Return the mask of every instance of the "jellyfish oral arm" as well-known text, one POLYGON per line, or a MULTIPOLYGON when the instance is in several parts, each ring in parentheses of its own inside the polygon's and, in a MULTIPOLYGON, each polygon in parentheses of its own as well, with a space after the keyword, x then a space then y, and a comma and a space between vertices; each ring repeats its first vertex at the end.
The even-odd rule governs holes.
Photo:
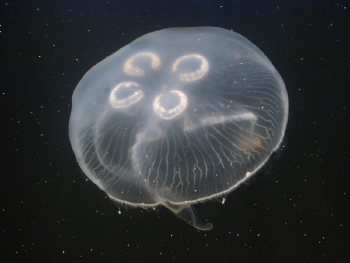
POLYGON ((199 230, 203 231, 207 231, 211 230, 214 226, 210 223, 206 223, 208 224, 203 223, 198 217, 194 207, 190 204, 189 203, 185 203, 180 205, 176 205, 172 204, 167 201, 162 201, 162 205, 166 207, 170 210, 179 218, 185 221, 192 226, 199 230))

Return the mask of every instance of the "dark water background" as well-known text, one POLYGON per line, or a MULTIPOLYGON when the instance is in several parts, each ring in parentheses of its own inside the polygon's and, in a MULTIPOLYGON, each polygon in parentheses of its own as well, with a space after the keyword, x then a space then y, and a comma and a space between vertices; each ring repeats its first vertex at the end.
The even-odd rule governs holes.
POLYGON ((1 178, 1 257, 4 262, 230 262, 348 262, 350 249, 349 176, 349 126, 350 18, 350 4, 346 1, 277 0, 219 1, 115 1, 69 0, 6 1, 0 0, 0 78, 2 115, 1 144, 2 169, 1 178), (141 35, 164 28, 182 26, 215 26, 233 30, 243 35, 260 48, 272 62, 284 80, 288 91, 290 107, 289 120, 282 148, 254 178, 231 193, 224 204, 214 201, 195 206, 200 217, 214 224, 213 230, 201 233, 177 218, 168 209, 160 207, 156 212, 139 209, 120 210, 93 183, 86 181, 76 162, 68 138, 68 122, 70 114, 72 92, 84 73, 95 64, 141 35))

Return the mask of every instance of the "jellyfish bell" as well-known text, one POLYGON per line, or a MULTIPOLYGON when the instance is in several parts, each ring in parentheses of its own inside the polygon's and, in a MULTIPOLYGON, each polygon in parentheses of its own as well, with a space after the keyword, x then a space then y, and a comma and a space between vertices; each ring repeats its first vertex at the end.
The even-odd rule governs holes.
POLYGON ((89 70, 77 85, 73 95, 72 111, 69 124, 69 138, 79 165, 88 178, 107 194, 115 202, 133 207, 152 208, 162 205, 170 210, 177 216, 199 230, 211 230, 212 224, 199 220, 194 208, 194 204, 223 196, 223 203, 227 194, 258 171, 278 147, 284 135, 288 118, 288 95, 282 78, 266 56, 248 40, 235 32, 213 27, 196 27, 192 28, 173 28, 161 30, 142 36, 102 61, 89 70))

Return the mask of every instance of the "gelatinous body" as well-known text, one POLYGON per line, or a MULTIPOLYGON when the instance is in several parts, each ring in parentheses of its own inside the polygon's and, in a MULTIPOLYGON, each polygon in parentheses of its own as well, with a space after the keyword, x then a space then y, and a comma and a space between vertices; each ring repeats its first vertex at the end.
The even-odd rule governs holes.
POLYGON ((202 223, 197 217, 192 204, 227 194, 259 169, 279 146, 284 135, 288 117, 288 97, 283 80, 266 56, 252 43, 237 33, 219 28, 199 27, 195 28, 175 28, 158 31, 142 36, 96 65, 86 73, 74 91, 72 112, 69 127, 69 137, 78 162, 84 173, 114 201, 126 205, 145 208, 163 205, 193 226, 202 230, 209 230, 213 225, 202 223))

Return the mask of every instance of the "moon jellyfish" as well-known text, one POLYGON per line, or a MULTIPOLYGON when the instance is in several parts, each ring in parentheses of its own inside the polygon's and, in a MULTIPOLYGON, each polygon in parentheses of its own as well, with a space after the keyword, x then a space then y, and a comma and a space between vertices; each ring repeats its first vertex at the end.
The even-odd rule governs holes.
POLYGON ((69 138, 79 165, 88 178, 107 194, 112 201, 131 207, 152 208, 163 204, 177 216, 199 230, 210 230, 213 224, 201 222, 194 209, 194 204, 224 196, 257 172, 266 162, 273 152, 277 150, 283 138, 288 118, 288 97, 285 85, 280 75, 263 52, 248 40, 235 32, 213 27, 196 27, 192 28, 170 28, 147 34, 137 39, 91 68, 80 81, 74 92, 72 100, 72 110, 69 123, 69 138))

